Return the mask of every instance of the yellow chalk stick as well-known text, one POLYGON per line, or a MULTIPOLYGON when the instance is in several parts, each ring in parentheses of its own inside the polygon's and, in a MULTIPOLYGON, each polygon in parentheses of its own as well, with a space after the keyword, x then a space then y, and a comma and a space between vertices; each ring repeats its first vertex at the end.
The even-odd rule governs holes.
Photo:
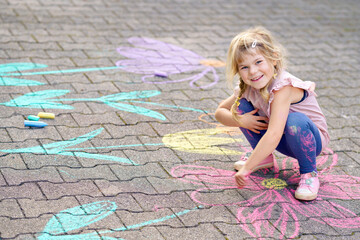
POLYGON ((43 118, 54 119, 55 118, 55 114, 53 113, 39 112, 37 115, 38 117, 43 118))

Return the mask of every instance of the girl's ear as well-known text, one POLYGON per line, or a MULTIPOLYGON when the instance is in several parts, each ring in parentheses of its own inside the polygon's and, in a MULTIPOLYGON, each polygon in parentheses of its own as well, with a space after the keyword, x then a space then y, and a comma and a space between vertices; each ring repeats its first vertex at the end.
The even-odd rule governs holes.
POLYGON ((272 62, 274 66, 275 69, 277 65, 277 60, 273 60, 272 62))

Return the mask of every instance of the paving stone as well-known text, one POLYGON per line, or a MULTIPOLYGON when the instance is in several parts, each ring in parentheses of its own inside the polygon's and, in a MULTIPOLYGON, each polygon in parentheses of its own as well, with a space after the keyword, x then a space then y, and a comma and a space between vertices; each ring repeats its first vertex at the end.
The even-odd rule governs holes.
POLYGON ((148 211, 153 210, 155 206, 159 208, 181 208, 190 209, 195 208, 197 204, 194 203, 186 193, 182 192, 172 192, 172 193, 164 195, 149 195, 142 193, 133 193, 132 195, 144 210, 148 211))
POLYGON ((166 227, 160 226, 162 227, 158 227, 159 231, 166 237, 164 238, 177 239, 214 239, 212 240, 218 239, 225 239, 224 237, 213 225, 209 224, 201 224, 197 227, 196 227, 196 231, 194 231, 195 229, 193 228, 174 228, 173 227, 171 231, 168 231, 166 227))
POLYGON ((22 210, 19 205, 15 199, 5 199, 1 201, 0 202, 0 216, 12 218, 23 218, 24 216, 22 210))
POLYGON ((4 167, 1 171, 2 173, 9 185, 20 185, 20 184, 28 182, 47 181, 54 183, 59 183, 63 182, 63 180, 60 176, 60 175, 54 167, 43 167, 43 168, 35 170, 17 170, 5 168, 4 167))
POLYGON ((58 170, 62 177, 66 182, 76 182, 80 180, 95 179, 103 179, 111 181, 118 180, 118 179, 115 175, 107 165, 100 165, 89 168, 76 168, 62 167, 58 167, 58 170))
POLYGON ((135 179, 128 181, 120 181, 122 182, 116 181, 114 182, 102 180, 95 180, 95 182, 98 187, 102 193, 106 196, 115 196, 120 193, 136 193, 141 192, 147 194, 152 194, 156 193, 154 189, 148 181, 144 178, 135 178, 135 179))
POLYGON ((39 187, 40 187, 42 191, 48 199, 58 199, 61 197, 66 196, 81 195, 98 196, 102 196, 101 192, 99 190, 92 181, 88 180, 83 180, 76 183, 67 183, 57 184, 46 182, 39 182, 39 187))
MULTIPOLYGON (((146 177, 150 176, 162 179, 168 178, 170 176, 156 163, 146 163, 148 164, 132 166, 131 165, 127 166, 122 166, 113 164, 109 165, 110 169, 114 172, 118 179, 123 180, 121 181, 127 180, 131 180, 135 178, 146 177)), ((150 182, 152 181, 148 178, 147 178, 150 182)))
POLYGON ((27 167, 22 158, 20 155, 21 154, 12 154, 6 153, 1 155, 0 166, 2 168, 10 167, 8 168, 19 169, 26 169, 27 167))
POLYGON ((174 227, 183 227, 181 222, 177 217, 171 218, 167 216, 173 216, 174 212, 168 209, 154 209, 153 211, 147 212, 135 212, 123 211, 119 211, 115 212, 120 216, 120 219, 124 222, 125 226, 133 226, 139 224, 143 222, 150 222, 154 221, 155 222, 151 225, 153 226, 157 226, 166 225, 173 228, 174 227), (163 219, 165 220, 163 221, 156 222, 157 219, 163 219))
POLYGON ((24 183, 24 184, 17 186, 1 186, 0 189, 1 189, 0 193, 0 199, 8 199, 15 198, 13 199, 23 198, 40 199, 44 199, 44 196, 38 186, 34 183, 24 183))
POLYGON ((8 128, 8 131, 11 137, 14 141, 23 141, 29 139, 37 139, 46 138, 57 139, 61 139, 60 136, 56 130, 53 126, 47 126, 43 128, 33 128, 25 127, 23 126, 24 122, 21 122, 22 128, 8 128))
POLYGON ((23 237, 28 234, 35 234, 39 232, 44 228, 46 224, 49 219, 49 215, 44 215, 37 218, 28 218, 12 219, 4 217, 0 217, 0 221, 1 237, 5 239, 13 238, 18 237, 24 239, 23 237), (17 236, 21 234, 23 236, 17 236))
POLYGON ((79 205, 77 201, 74 197, 65 197, 55 200, 46 200, 24 199, 19 199, 19 204, 24 212, 25 216, 28 218, 35 218, 45 214, 57 214, 57 213, 66 209, 74 207, 78 205, 79 205))
POLYGON ((133 229, 117 231, 114 230, 109 233, 99 234, 103 237, 109 236, 122 239, 165 239, 161 234, 156 227, 149 227, 145 226, 147 227, 141 227, 133 229))
POLYGON ((94 202, 105 201, 109 201, 115 203, 117 207, 116 210, 118 211, 123 210, 127 211, 138 212, 143 211, 142 209, 133 197, 129 194, 123 193, 125 194, 119 194, 113 197, 109 196, 92 197, 88 196, 78 196, 76 197, 82 205, 94 202))

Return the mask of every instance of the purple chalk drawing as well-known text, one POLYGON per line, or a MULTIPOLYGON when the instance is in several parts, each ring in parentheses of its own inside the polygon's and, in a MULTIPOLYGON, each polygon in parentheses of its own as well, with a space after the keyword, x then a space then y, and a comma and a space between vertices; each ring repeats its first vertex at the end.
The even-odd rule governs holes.
POLYGON ((160 84, 175 83, 179 82, 190 81, 190 86, 194 88, 209 88, 216 84, 220 80, 214 67, 220 67, 225 66, 224 62, 216 60, 207 59, 191 51, 171 44, 148 38, 142 38, 135 37, 127 39, 129 40, 127 41, 136 47, 127 47, 123 46, 116 49, 120 54, 129 59, 120 60, 116 62, 116 66, 121 66, 123 70, 143 75, 142 81, 146 83, 160 84), (212 74, 213 82, 203 85, 196 86, 195 84, 198 80, 204 77, 208 73, 212 74), (180 79, 173 79, 167 78, 173 75, 188 72, 198 72, 202 71, 192 76, 180 79), (161 77, 154 78, 159 75, 161 77))
POLYGON ((333 174, 332 168, 337 164, 338 156, 331 149, 327 149, 325 154, 317 158, 317 166, 319 170, 319 177, 321 184, 317 200, 309 202, 304 202, 296 200, 294 196, 295 189, 299 182, 298 165, 297 160, 290 158, 286 158, 279 162, 275 162, 273 178, 266 178, 269 174, 260 174, 261 170, 252 174, 249 179, 247 186, 243 189, 237 190, 234 178, 235 172, 206 166, 188 165, 181 165, 173 168, 170 174, 180 180, 202 186, 202 188, 196 190, 191 193, 191 198, 195 201, 203 205, 216 206, 237 206, 237 219, 239 226, 251 236, 258 239, 265 238, 274 238, 276 239, 293 238, 299 235, 301 219, 299 215, 317 222, 339 228, 360 228, 360 218, 357 214, 335 202, 330 199, 351 200, 360 198, 359 177, 333 174), (228 191, 234 190, 244 196, 251 196, 246 200, 237 200, 241 197, 237 193, 234 200, 229 199, 229 194, 224 194, 213 196, 214 192, 219 194, 219 190, 228 191))

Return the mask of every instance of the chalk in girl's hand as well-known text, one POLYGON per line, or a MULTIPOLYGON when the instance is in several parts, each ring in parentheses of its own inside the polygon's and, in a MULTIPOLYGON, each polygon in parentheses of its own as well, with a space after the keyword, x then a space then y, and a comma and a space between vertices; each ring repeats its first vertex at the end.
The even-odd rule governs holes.
POLYGON ((41 118, 40 117, 33 115, 29 115, 27 118, 28 120, 33 121, 37 121, 41 118))
POLYGON ((167 78, 168 76, 166 72, 159 71, 155 71, 154 74, 155 76, 160 77, 167 78))
POLYGON ((42 128, 48 125, 47 123, 39 121, 33 121, 25 120, 24 122, 24 126, 27 127, 33 127, 42 128))
POLYGON ((39 112, 37 115, 38 117, 43 118, 54 119, 55 118, 55 114, 53 113, 39 112))

